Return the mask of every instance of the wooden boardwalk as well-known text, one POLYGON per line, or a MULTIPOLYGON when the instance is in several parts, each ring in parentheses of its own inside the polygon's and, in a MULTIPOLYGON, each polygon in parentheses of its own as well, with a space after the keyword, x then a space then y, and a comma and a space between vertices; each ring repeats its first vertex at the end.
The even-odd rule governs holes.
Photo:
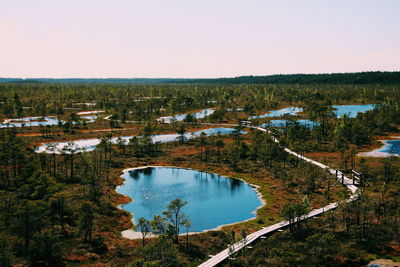
MULTIPOLYGON (((261 237, 268 234, 278 230, 286 227, 290 225, 289 221, 282 221, 275 224, 264 228, 258 231, 248 235, 245 239, 233 244, 231 248, 228 248, 213 256, 205 262, 199 265, 199 267, 210 267, 215 266, 220 263, 229 258, 230 255, 235 253, 239 251, 245 247, 249 245, 261 237)), ((343 178, 343 184, 348 188, 351 193, 350 198, 345 201, 348 202, 355 200, 358 196, 358 187, 353 184, 353 180, 345 176, 344 174, 321 163, 303 156, 287 148, 283 149, 288 153, 300 159, 315 165, 326 170, 332 174, 337 176, 341 182, 343 178)), ((335 202, 321 208, 313 210, 309 213, 303 216, 295 218, 294 222, 300 221, 316 216, 320 215, 327 211, 334 209, 338 207, 338 202, 335 202)), ((269 130, 259 127, 254 127, 261 131, 271 133, 269 130)), ((274 142, 279 143, 279 140, 272 136, 274 142)))

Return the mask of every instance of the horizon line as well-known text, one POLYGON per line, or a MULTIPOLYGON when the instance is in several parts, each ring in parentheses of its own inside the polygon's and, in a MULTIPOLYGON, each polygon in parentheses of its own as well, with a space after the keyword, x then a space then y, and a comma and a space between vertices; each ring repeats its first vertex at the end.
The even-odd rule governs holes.
POLYGON ((301 75, 325 75, 346 74, 369 73, 393 73, 400 72, 400 70, 390 70, 392 71, 384 70, 375 70, 373 71, 367 71, 345 72, 327 72, 305 73, 280 73, 260 75, 256 75, 248 74, 250 75, 227 76, 203 77, 196 77, 198 78, 192 77, 0 77, 0 79, 20 79, 24 80, 41 79, 155 79, 188 80, 211 79, 228 79, 244 77, 259 77, 278 76, 301 75))

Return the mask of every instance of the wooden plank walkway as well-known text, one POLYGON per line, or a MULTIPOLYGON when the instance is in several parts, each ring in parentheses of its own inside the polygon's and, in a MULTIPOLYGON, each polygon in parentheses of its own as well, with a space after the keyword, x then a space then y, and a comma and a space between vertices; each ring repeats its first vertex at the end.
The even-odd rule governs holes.
MULTIPOLYGON (((275 224, 264 228, 258 231, 248 235, 245 239, 233 244, 231 248, 228 248, 213 256, 205 262, 199 265, 199 267, 210 267, 215 266, 225 260, 229 258, 230 255, 239 251, 245 247, 249 245, 261 237, 265 235, 286 227, 290 225, 289 221, 282 221, 275 224)), ((315 165, 326 170, 335 176, 337 174, 338 180, 342 181, 342 172, 332 169, 325 165, 321 163, 303 156, 287 148, 283 149, 288 153, 305 161, 315 165)), ((312 211, 304 216, 298 217, 293 221, 295 222, 300 221, 320 215, 327 211, 334 209, 338 207, 338 202, 335 202, 321 208, 312 211)), ((354 185, 352 179, 348 178, 343 174, 344 185, 348 188, 351 193, 350 198, 344 202, 349 202, 354 200, 358 198, 358 187, 354 185)), ((259 127, 253 127, 261 131, 271 133, 269 130, 259 127)), ((279 140, 272 136, 274 142, 279 143, 279 140)))

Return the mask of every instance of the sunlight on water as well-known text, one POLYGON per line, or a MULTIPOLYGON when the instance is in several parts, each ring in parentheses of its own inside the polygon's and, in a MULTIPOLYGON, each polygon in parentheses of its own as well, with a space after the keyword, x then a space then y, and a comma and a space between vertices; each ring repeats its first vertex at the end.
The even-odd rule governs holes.
POLYGON ((194 170, 184 169, 169 167, 153 167, 151 168, 140 169, 127 172, 122 176, 125 180, 124 184, 117 188, 117 192, 128 196, 132 198, 132 202, 122 205, 123 209, 132 213, 135 220, 141 217, 151 220, 154 215, 160 214, 164 211, 171 200, 179 198, 189 203, 182 210, 192 221, 192 226, 190 230, 197 232, 215 228, 221 225, 238 222, 255 217, 254 211, 262 204, 254 188, 246 183, 236 179, 231 179, 211 173, 202 172, 194 170))

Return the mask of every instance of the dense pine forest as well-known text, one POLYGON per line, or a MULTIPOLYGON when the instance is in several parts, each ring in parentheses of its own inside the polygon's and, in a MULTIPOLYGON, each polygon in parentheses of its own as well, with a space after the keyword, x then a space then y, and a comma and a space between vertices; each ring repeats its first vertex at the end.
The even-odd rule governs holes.
POLYGON ((400 72, 382 72, 379 71, 375 72, 345 73, 321 74, 295 74, 260 76, 241 76, 233 78, 210 78, 206 79, 174 78, 166 78, 162 79, 158 78, 135 78, 129 79, 125 78, 115 79, 117 78, 91 79, 76 79, 66 78, 62 79, 48 78, 32 78, 26 79, 4 78, 0 78, 0 82, 12 83, 44 83, 92 83, 125 84, 140 83, 138 84, 150 83, 154 84, 161 83, 200 83, 205 84, 209 83, 230 84, 237 84, 241 83, 254 84, 396 84, 400 82, 400 72))
POLYGON ((341 202, 339 207, 317 218, 295 223, 283 231, 269 235, 224 261, 223 266, 362 266, 379 257, 400 261, 400 161, 394 152, 387 157, 362 157, 357 154, 382 146, 378 140, 399 137, 400 115, 400 72, 368 72, 364 73, 307 75, 277 75, 261 77, 242 77, 221 79, 87 80, 72 79, 66 80, 36 79, 28 80, 0 79, 0 211, 0 266, 196 266, 250 233, 283 220, 289 220, 335 201, 341 202), (131 201, 128 197, 117 193, 115 188, 124 182, 120 176, 125 168, 147 166, 175 166, 205 171, 240 179, 256 186, 266 204, 258 210, 255 219, 222 227, 221 229, 188 235, 178 235, 180 229, 190 225, 188 220, 177 220, 180 208, 186 204, 184 199, 171 202, 164 213, 150 221, 136 219, 132 224, 132 215, 117 206, 131 201), (333 175, 285 152, 286 147, 339 170, 362 173, 361 197, 346 203, 349 193, 333 175), (2 121, 10 118, 12 122, 25 117, 34 117, 37 122, 43 121, 45 116, 54 116, 59 120, 57 125, 14 127, 2 121), (375 104, 374 108, 354 116, 336 116, 334 105, 375 104), (300 107, 300 113, 281 115, 282 127, 267 126, 274 118, 259 115, 287 107, 300 107), (235 128, 231 134, 209 136, 202 134, 189 139, 185 134, 215 126, 235 128), (201 119, 187 114, 184 119, 164 123, 156 119, 165 116, 196 112, 203 109, 212 109, 213 113, 201 119), (72 145, 77 139, 101 139, 94 149, 77 153, 72 145), (44 143, 71 142, 60 154, 49 144, 50 153, 37 153, 36 148, 44 143), (121 231, 135 229, 150 238, 130 240, 121 236, 121 231), (178 134, 173 142, 154 142, 152 137, 159 134, 178 134), (99 112, 92 122, 82 118, 80 112, 99 112), (312 120, 313 127, 301 124, 300 120, 312 120), (124 136, 134 136, 125 142, 121 137, 116 143, 112 139, 124 136), (265 127, 269 132, 258 131, 256 127, 265 127))

